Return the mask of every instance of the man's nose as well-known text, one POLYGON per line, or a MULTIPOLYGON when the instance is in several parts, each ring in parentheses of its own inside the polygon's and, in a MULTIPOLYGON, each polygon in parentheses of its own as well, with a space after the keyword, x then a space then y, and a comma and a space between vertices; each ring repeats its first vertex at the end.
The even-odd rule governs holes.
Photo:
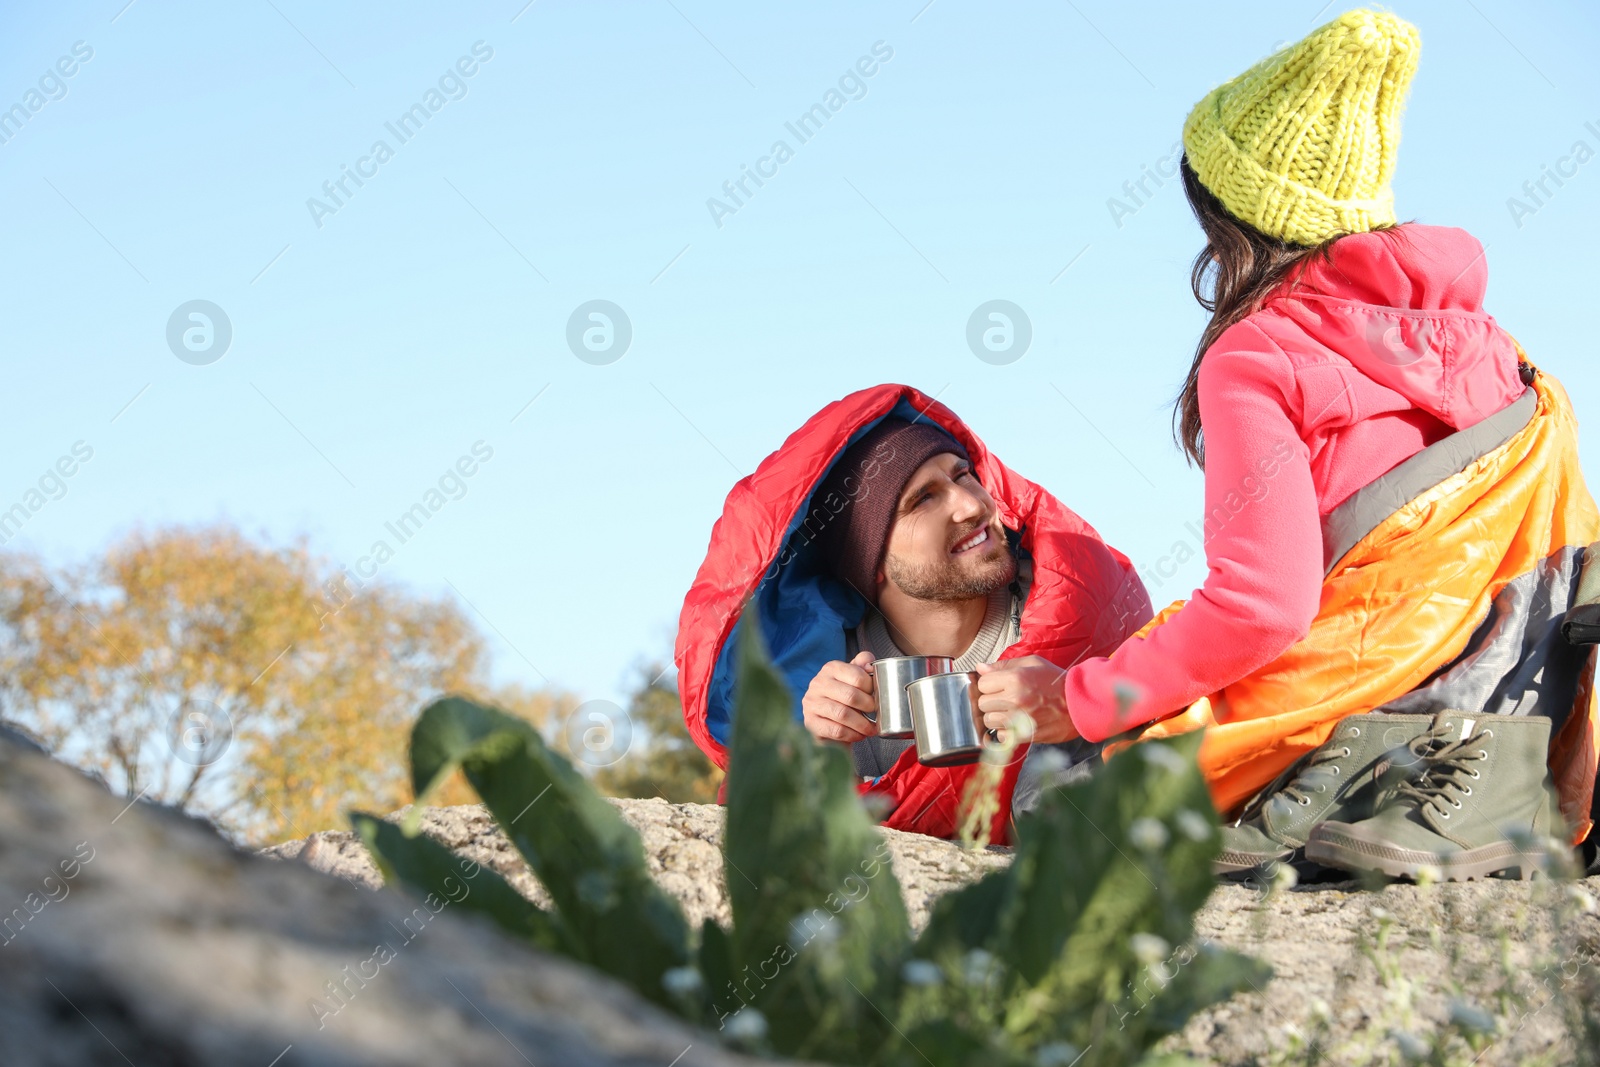
POLYGON ((952 516, 956 521, 966 521, 972 518, 981 516, 987 511, 987 504, 981 495, 963 485, 957 484, 955 504, 952 516))

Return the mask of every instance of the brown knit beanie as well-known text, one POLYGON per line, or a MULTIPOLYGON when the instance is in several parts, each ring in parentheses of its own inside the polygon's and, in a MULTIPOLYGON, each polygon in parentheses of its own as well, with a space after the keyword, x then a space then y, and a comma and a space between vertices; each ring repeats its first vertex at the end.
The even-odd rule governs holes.
POLYGON ((811 502, 812 518, 824 525, 816 537, 822 563, 831 573, 863 595, 872 605, 877 603, 877 571, 883 559, 899 496, 915 471, 931 457, 948 451, 970 461, 966 449, 945 431, 929 423, 887 417, 849 447, 831 469, 811 502))

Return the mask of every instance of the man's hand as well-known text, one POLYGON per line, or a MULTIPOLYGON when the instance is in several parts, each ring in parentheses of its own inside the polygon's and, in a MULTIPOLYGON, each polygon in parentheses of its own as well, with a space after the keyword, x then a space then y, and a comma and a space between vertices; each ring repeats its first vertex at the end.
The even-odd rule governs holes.
POLYGON ((985 727, 998 733, 1002 741, 1006 741, 1006 730, 1014 715, 1021 712, 1030 716, 1035 724, 1031 741, 1039 743, 1060 743, 1080 737, 1067 712, 1064 693, 1064 670, 1040 656, 1033 655, 999 662, 978 665, 979 710, 985 727))
POLYGON ((878 734, 878 725, 865 716, 876 713, 875 680, 867 668, 875 661, 871 651, 862 650, 851 662, 833 661, 826 663, 812 681, 802 701, 803 721, 809 732, 819 740, 852 743, 878 734))

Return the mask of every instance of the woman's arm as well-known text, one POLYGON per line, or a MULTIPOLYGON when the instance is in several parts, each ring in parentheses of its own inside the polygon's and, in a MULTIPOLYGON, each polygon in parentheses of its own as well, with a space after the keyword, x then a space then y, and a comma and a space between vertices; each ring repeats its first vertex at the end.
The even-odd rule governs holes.
POLYGON ((1131 638, 1110 656, 1086 660, 1067 672, 1065 682, 1067 710, 1080 734, 1094 742, 1177 711, 1266 664, 1306 634, 1318 608, 1323 571, 1321 525, 1307 449, 1297 431, 1298 391, 1288 357, 1248 320, 1222 336, 1202 361, 1198 386, 1206 456, 1204 535, 1209 575, 1182 609, 1142 638, 1131 638), (1120 718, 1114 694, 1120 683, 1129 683, 1140 695, 1120 718))

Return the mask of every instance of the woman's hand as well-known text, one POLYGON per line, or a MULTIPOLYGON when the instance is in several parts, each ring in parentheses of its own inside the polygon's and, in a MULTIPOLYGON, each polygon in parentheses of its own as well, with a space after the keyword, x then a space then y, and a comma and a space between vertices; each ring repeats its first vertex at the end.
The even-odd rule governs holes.
POLYGON ((811 682, 802 700, 803 722, 808 731, 819 740, 849 744, 878 734, 878 725, 866 717, 876 713, 875 679, 868 669, 875 659, 871 651, 861 650, 851 662, 831 661, 825 664, 811 682))
POLYGON ((1080 736, 1067 711, 1064 693, 1064 670, 1040 656, 1032 655, 978 666, 979 709, 984 727, 998 732, 1002 742, 1007 740, 1007 729, 1014 715, 1020 712, 1032 717, 1034 725, 1031 740, 1038 743, 1059 743, 1074 740, 1080 736))

